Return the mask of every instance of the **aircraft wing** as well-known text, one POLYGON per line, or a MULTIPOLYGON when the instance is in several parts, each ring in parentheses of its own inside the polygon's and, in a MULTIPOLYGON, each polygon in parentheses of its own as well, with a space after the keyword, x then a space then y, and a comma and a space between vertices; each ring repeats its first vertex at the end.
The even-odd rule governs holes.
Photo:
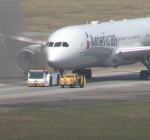
POLYGON ((46 41, 39 40, 27 38, 28 37, 16 36, 6 35, 0 34, 0 38, 1 37, 5 39, 6 38, 17 40, 23 42, 31 43, 36 44, 45 45, 46 43, 46 41))
POLYGON ((122 58, 126 59, 130 59, 145 56, 143 55, 147 55, 150 54, 150 46, 136 47, 134 45, 134 47, 118 49, 116 53, 116 55, 117 55, 122 58))

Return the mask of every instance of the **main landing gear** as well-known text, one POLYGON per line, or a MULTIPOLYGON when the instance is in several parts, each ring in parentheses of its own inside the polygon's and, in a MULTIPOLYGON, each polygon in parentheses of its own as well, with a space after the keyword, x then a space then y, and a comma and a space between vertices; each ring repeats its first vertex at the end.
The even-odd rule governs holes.
POLYGON ((142 57, 139 57, 138 60, 146 66, 147 70, 142 70, 140 73, 140 79, 143 80, 147 80, 148 78, 149 76, 150 78, 150 57, 149 55, 147 59, 148 63, 146 63, 142 57))
POLYGON ((73 73, 84 74, 86 78, 87 79, 91 79, 92 75, 92 73, 91 69, 76 69, 71 72, 73 73))

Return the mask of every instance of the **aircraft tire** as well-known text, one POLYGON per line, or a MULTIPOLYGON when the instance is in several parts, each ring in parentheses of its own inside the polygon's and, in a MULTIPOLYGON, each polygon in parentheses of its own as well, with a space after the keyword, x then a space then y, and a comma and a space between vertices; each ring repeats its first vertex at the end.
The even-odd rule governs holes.
POLYGON ((86 79, 91 79, 92 75, 92 73, 91 69, 85 69, 84 72, 86 79))
POLYGON ((91 79, 92 75, 92 73, 91 69, 86 69, 82 70, 78 69, 77 70, 73 70, 72 73, 77 73, 82 75, 83 73, 85 75, 86 79, 91 79))
POLYGON ((150 73, 146 70, 142 70, 140 73, 140 79, 143 80, 148 80, 149 74, 150 73))
POLYGON ((61 88, 64 88, 64 85, 61 85, 61 88))
POLYGON ((76 69, 72 71, 72 73, 83 74, 83 71, 79 69, 76 69))

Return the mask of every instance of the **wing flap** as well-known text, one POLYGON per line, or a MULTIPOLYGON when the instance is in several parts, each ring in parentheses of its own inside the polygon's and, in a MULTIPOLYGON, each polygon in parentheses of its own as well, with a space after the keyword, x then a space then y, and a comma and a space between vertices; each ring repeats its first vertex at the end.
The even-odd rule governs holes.
POLYGON ((150 46, 145 46, 147 47, 136 47, 130 48, 132 47, 128 48, 124 48, 117 50, 116 55, 117 55, 122 58, 129 59, 135 58, 150 54, 150 46))

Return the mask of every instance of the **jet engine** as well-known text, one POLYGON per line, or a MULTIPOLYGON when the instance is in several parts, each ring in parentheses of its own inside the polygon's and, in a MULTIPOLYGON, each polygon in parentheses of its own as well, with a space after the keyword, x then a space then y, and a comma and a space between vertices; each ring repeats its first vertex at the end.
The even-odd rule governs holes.
POLYGON ((24 72, 29 70, 34 69, 34 70, 37 69, 37 70, 39 69, 43 69, 47 67, 47 57, 46 48, 44 46, 38 45, 31 45, 28 47, 26 47, 22 49, 22 50, 17 53, 16 60, 16 65, 19 70, 24 72))

